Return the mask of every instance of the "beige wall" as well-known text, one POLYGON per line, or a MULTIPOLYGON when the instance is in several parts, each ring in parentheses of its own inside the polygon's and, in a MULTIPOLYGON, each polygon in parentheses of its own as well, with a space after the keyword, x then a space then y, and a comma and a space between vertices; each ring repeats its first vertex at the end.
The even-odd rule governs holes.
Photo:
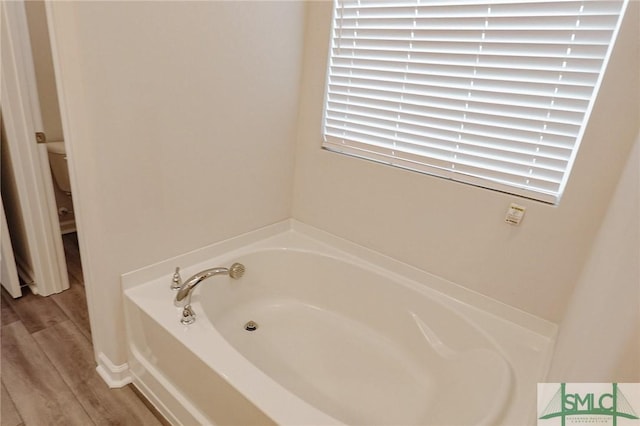
POLYGON ((594 243, 587 263, 569 303, 565 317, 561 325, 555 357, 549 376, 550 382, 640 382, 640 166, 640 133, 633 149, 594 243))
POLYGON ((67 109, 62 111, 83 261, 85 270, 95 346, 115 364, 126 363, 120 283, 120 274, 283 219, 290 216, 295 126, 304 18, 304 4, 291 2, 51 2, 51 7, 60 96, 67 109))
POLYGON ((126 362, 119 274, 288 217, 294 217, 547 319, 561 321, 637 132, 638 103, 638 3, 633 3, 561 206, 555 207, 322 151, 320 130, 331 2, 90 2, 51 2, 60 97, 66 108, 62 112, 70 164, 96 349, 116 364, 126 362), (503 223, 505 211, 512 200, 525 205, 528 213, 519 228, 503 223))
POLYGON ((381 252, 474 290, 552 321, 560 320, 581 270, 637 131, 638 92, 638 1, 632 3, 571 177, 560 205, 555 207, 321 150, 321 122, 324 80, 331 13, 331 2, 314 2, 308 8, 295 177, 293 213, 295 218, 381 252), (504 223, 505 212, 512 201, 528 208, 523 222, 518 228, 504 223))
POLYGON ((51 53, 46 14, 44 1, 35 1, 31 0, 25 2, 26 13, 27 17, 35 71, 43 128, 49 142, 63 140, 59 106, 51 53))

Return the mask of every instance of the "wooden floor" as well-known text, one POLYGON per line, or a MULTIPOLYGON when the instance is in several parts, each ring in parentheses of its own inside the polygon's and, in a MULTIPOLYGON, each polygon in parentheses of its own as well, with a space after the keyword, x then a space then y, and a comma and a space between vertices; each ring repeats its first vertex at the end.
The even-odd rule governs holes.
POLYGON ((13 299, 3 288, 0 307, 1 359, 0 371, 1 391, 0 426, 94 425, 167 425, 166 420, 162 419, 139 398, 131 386, 118 389, 110 389, 96 372, 77 241, 75 233, 63 236, 71 288, 61 293, 47 297, 36 296, 26 290, 21 298, 13 299))

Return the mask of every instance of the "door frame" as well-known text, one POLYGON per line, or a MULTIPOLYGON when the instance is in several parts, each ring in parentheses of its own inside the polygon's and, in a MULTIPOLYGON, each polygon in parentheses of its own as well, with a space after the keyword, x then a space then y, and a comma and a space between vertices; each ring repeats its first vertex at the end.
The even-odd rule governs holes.
POLYGON ((42 121, 38 101, 34 67, 24 1, 0 2, 0 25, 2 33, 1 71, 2 117, 13 166, 21 213, 25 225, 27 242, 32 261, 30 265, 33 283, 31 287, 34 293, 45 296, 63 291, 69 288, 69 283, 63 246, 47 150, 45 144, 37 144, 35 140, 35 132, 42 131, 42 121))
POLYGON ((22 292, 19 281, 12 245, 11 240, 8 234, 8 227, 4 212, 4 208, 1 195, 0 198, 0 282, 2 285, 13 298, 17 298, 21 296, 22 292))

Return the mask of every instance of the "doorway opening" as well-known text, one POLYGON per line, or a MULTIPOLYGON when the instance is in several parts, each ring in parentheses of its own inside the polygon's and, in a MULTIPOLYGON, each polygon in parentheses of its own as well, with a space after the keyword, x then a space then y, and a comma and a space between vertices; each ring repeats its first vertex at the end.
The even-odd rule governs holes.
MULTIPOLYGON (((62 126, 45 4, 42 0, 3 3, 2 7, 3 33, 3 104, 2 108, 3 152, 3 173, 2 198, 6 216, 10 250, 5 250, 6 242, 3 238, 3 253, 11 251, 21 280, 35 293, 46 296, 67 290, 72 282, 83 282, 69 179, 62 126), (68 261, 68 252, 77 253, 77 260, 68 261), (73 267, 68 272, 67 263, 73 267)), ((9 292, 14 298, 20 296, 22 288, 11 283, 9 292)), ((6 278, 3 273, 3 287, 6 278)))

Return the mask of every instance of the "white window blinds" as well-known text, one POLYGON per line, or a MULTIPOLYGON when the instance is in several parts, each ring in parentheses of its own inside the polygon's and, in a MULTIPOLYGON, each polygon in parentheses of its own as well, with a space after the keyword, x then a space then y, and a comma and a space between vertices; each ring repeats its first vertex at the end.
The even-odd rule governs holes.
POLYGON ((567 180, 626 2, 622 0, 584 1, 388 0, 335 0, 330 57, 325 98, 323 148, 552 203, 557 203, 567 180))

